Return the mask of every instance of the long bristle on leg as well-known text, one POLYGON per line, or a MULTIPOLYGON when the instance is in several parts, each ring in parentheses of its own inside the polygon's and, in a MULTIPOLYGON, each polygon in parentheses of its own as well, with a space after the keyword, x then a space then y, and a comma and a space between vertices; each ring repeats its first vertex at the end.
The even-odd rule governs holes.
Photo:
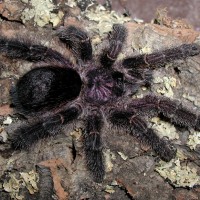
POLYGON ((4 37, 0 37, 0 53, 2 53, 6 56, 12 59, 21 59, 33 62, 41 62, 39 61, 48 62, 52 62, 64 65, 71 66, 71 63, 58 52, 52 49, 47 47, 40 44, 34 44, 34 42, 27 40, 26 40, 19 38, 13 38, 9 39, 4 37))
POLYGON ((115 24, 113 27, 113 30, 109 36, 109 45, 107 48, 103 49, 103 52, 100 56, 100 60, 101 64, 105 67, 111 67, 117 58, 117 57, 121 51, 126 38, 127 32, 126 28, 123 26, 119 24, 115 24))
POLYGON ((175 124, 187 127, 191 127, 197 130, 200 130, 200 126, 199 122, 200 118, 200 115, 197 114, 191 111, 182 105, 180 102, 172 100, 166 97, 159 97, 152 95, 148 95, 140 99, 136 99, 132 101, 128 107, 134 110, 138 113, 145 114, 153 116, 157 115, 161 113, 162 114, 169 119, 170 119, 170 121, 175 123, 175 124))
POLYGON ((152 70, 139 66, 137 67, 135 67, 130 69, 126 69, 126 74, 125 72, 126 80, 132 83, 134 83, 134 85, 143 86, 149 87, 151 84, 153 79, 152 70))
POLYGON ((14 135, 11 140, 12 140, 12 148, 15 149, 27 149, 41 138, 44 138, 58 134, 60 130, 62 125, 66 124, 76 119, 80 113, 80 110, 76 107, 71 107, 66 110, 59 113, 54 116, 50 117, 49 117, 41 122, 39 122, 35 124, 27 125, 23 126, 16 130, 15 134, 14 135))
POLYGON ((100 133, 101 135, 101 129, 103 124, 102 119, 102 117, 98 115, 89 115, 86 120, 85 129, 83 137, 84 148, 86 157, 86 161, 87 167, 91 173, 93 177, 94 181, 99 183, 103 181, 103 179, 105 172, 103 161, 102 148, 100 133))
POLYGON ((149 145, 161 159, 165 161, 169 161, 173 158, 174 158, 176 154, 176 150, 172 144, 168 141, 166 141, 158 137, 156 133, 151 129, 147 126, 146 122, 134 113, 126 111, 116 111, 118 110, 114 111, 113 112, 109 118, 112 124, 121 128, 123 128, 127 130, 142 143, 149 145))
POLYGON ((194 44, 184 44, 180 46, 168 49, 158 52, 154 52, 150 54, 144 54, 133 57, 127 58, 123 60, 122 64, 124 68, 131 68, 141 66, 145 67, 150 66, 161 66, 169 62, 180 59, 185 59, 189 57, 195 56, 199 54, 200 54, 200 46, 196 44, 192 43, 194 44))
POLYGON ((92 58, 92 48, 90 40, 86 32, 79 28, 71 25, 61 29, 60 30, 58 33, 58 36, 61 41, 66 44, 66 45, 74 54, 77 59, 80 59, 84 61, 91 60, 92 58))

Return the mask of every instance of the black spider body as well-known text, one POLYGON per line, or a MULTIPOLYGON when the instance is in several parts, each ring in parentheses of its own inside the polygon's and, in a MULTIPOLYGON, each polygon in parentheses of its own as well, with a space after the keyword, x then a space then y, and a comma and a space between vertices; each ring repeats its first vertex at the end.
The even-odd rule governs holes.
POLYGON ((136 56, 125 59, 121 61, 116 61, 117 57, 121 50, 126 39, 127 32, 125 27, 121 25, 113 25, 113 32, 109 34, 109 43, 98 57, 93 58, 90 40, 86 33, 82 30, 74 26, 69 26, 61 30, 58 34, 58 36, 72 52, 77 60, 77 65, 73 65, 69 60, 56 51, 41 45, 37 45, 15 39, 0 38, 0 52, 11 58, 27 60, 33 62, 44 62, 49 64, 31 70, 19 79, 16 85, 11 92, 12 102, 17 111, 21 112, 25 115, 42 115, 38 122, 18 128, 12 139, 12 147, 16 149, 26 149, 41 138, 58 134, 62 126, 81 118, 84 122, 83 142, 87 166, 96 182, 102 182, 105 172, 103 161, 101 134, 105 121, 116 127, 125 129, 140 141, 149 145, 163 160, 168 161, 175 157, 176 150, 170 142, 158 137, 154 130, 148 127, 147 123, 142 117, 143 114, 153 116, 160 114, 171 120, 171 122, 187 127, 192 127, 197 130, 200 130, 200 115, 192 112, 184 107, 178 102, 165 98, 152 95, 148 95, 140 99, 132 99, 128 95, 136 92, 140 86, 151 86, 152 74, 151 66, 162 65, 173 60, 185 58, 200 54, 200 47, 195 44, 184 44, 178 47, 150 54, 136 56))
POLYGON ((20 107, 23 111, 32 112, 36 112, 42 109, 49 109, 56 106, 63 102, 71 101, 78 97, 80 93, 82 85, 81 79, 78 73, 75 70, 68 68, 48 67, 48 68, 44 67, 35 68, 24 75, 18 82, 16 86, 12 91, 13 104, 19 108, 20 107))

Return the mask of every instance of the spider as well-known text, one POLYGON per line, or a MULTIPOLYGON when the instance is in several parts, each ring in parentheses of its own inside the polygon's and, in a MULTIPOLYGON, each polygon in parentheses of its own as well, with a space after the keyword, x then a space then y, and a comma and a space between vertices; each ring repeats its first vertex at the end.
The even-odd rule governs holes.
POLYGON ((95 182, 102 182, 105 174, 105 168, 103 160, 101 135, 103 126, 109 124, 114 127, 124 129, 140 141, 150 146, 161 159, 165 161, 169 161, 175 157, 176 149, 169 140, 159 138, 154 130, 147 125, 143 115, 152 116, 161 114, 175 124, 200 130, 200 115, 193 112, 183 106, 180 102, 157 96, 150 94, 142 98, 136 99, 131 98, 132 94, 136 93, 139 87, 144 86, 150 86, 153 78, 152 72, 152 66, 162 65, 177 59, 183 59, 200 54, 200 47, 196 44, 186 44, 173 48, 149 54, 144 54, 126 58, 121 61, 116 61, 118 56, 122 49, 127 37, 127 31, 124 25, 115 24, 112 31, 108 35, 109 43, 102 50, 98 57, 93 55, 90 39, 85 31, 78 27, 71 25, 62 28, 57 35, 62 43, 66 44, 66 46, 72 53, 77 62, 74 64, 57 51, 42 45, 13 38, 9 39, 5 37, 0 37, 0 52, 12 59, 21 59, 32 62, 40 62, 40 65, 34 68, 21 77, 16 84, 11 90, 11 97, 13 105, 17 111, 28 117, 38 116, 38 121, 19 127, 12 138, 12 148, 17 149, 27 149, 42 137, 54 136, 59 133, 62 125, 67 125, 74 121, 80 120, 84 121, 83 142, 87 168, 90 172, 95 182))

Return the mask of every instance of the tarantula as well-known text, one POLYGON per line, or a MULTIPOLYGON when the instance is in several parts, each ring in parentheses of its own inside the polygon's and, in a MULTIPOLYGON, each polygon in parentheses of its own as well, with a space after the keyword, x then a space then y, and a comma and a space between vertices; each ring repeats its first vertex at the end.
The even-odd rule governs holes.
POLYGON ((127 31, 124 25, 114 24, 112 32, 108 34, 109 43, 97 57, 93 55, 90 39, 85 31, 78 27, 70 25, 60 30, 57 34, 59 38, 73 54, 76 60, 76 64, 71 63, 69 59, 64 57, 57 51, 42 45, 16 39, 0 38, 0 52, 13 59, 21 59, 33 62, 41 62, 40 66, 31 70, 21 77, 11 91, 11 95, 12 103, 17 111, 27 116, 39 116, 38 122, 23 126, 17 129, 12 139, 12 147, 15 149, 26 149, 41 138, 58 134, 62 125, 66 125, 75 120, 83 120, 84 124, 83 141, 87 167, 96 182, 102 182, 105 172, 103 161, 101 135, 103 124, 108 123, 119 128, 125 129, 140 141, 149 145, 162 160, 169 161, 175 157, 176 149, 169 141, 159 138, 153 129, 149 128, 146 121, 142 117, 142 115, 156 115, 161 114, 173 123, 187 127, 192 127, 200 131, 200 116, 183 107, 181 103, 162 97, 158 97, 151 94, 139 99, 134 99, 130 97, 141 86, 150 86, 152 79, 152 71, 151 66, 162 65, 176 59, 182 59, 200 54, 200 47, 196 44, 184 44, 178 47, 165 50, 158 52, 130 57, 126 58, 121 61, 116 61, 118 55, 121 51, 127 36, 127 31))

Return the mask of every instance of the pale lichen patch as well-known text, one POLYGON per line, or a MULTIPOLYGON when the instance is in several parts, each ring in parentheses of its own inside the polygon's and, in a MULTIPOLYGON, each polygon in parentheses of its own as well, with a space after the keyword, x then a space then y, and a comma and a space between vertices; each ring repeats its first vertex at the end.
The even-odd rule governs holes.
POLYGON ((110 185, 106 185, 105 192, 109 193, 110 194, 114 193, 115 192, 114 187, 115 186, 110 185))
POLYGON ((197 169, 188 165, 181 163, 180 159, 178 158, 174 158, 176 159, 172 159, 171 161, 167 163, 163 161, 160 161, 159 165, 155 170, 164 178, 170 180, 171 184, 172 184, 176 187, 190 187, 190 188, 196 185, 199 185, 200 183, 200 177, 197 172, 197 169))
POLYGON ((200 107, 200 100, 199 100, 195 97, 197 96, 191 95, 188 93, 184 93, 183 96, 184 98, 194 103, 194 105, 200 107))
POLYGON ((70 134, 74 139, 79 140, 81 138, 82 134, 82 129, 80 128, 76 128, 75 130, 70 133, 70 134))
POLYGON ((9 115, 3 122, 4 125, 8 125, 12 123, 12 119, 9 115))
POLYGON ((115 154, 114 153, 109 150, 111 149, 108 149, 102 153, 104 153, 105 160, 106 172, 108 172, 112 171, 112 170, 114 166, 112 162, 112 160, 115 160, 116 158, 115 154))
POLYGON ((32 194, 33 194, 38 191, 37 183, 38 177, 37 173, 33 170, 27 173, 23 172, 20 173, 21 177, 23 180, 23 185, 26 186, 26 187, 31 195, 32 194))
POLYGON ((27 173, 21 171, 20 176, 18 179, 15 174, 12 174, 12 173, 8 175, 8 179, 6 179, 2 185, 2 187, 5 191, 9 193, 12 199, 21 200, 25 200, 25 197, 21 195, 20 194, 20 189, 26 187, 31 195, 35 193, 39 191, 38 190, 37 184, 39 177, 38 179, 38 174, 33 170, 27 173))
POLYGON ((188 140, 187 145, 191 148, 189 149, 195 150, 197 145, 200 145, 200 132, 198 131, 190 131, 191 133, 188 138, 188 140))
POLYGON ((73 8, 77 6, 77 2, 74 0, 66 0, 68 1, 64 3, 71 8, 73 8))
POLYGON ((122 24, 126 22, 131 21, 131 18, 129 17, 124 17, 124 16, 119 14, 114 11, 108 11, 104 6, 100 5, 97 5, 99 6, 88 8, 90 9, 86 10, 85 15, 89 20, 94 22, 95 23, 90 23, 88 27, 87 28, 88 30, 93 32, 97 34, 101 37, 105 34, 112 30, 113 24, 122 24))
POLYGON ((11 198, 19 200, 23 200, 24 198, 24 196, 20 195, 19 196, 20 184, 20 180, 17 179, 14 174, 10 174, 9 180, 8 180, 3 183, 3 189, 10 194, 11 198))
POLYGON ((128 156, 127 156, 123 153, 122 152, 118 152, 118 153, 123 160, 127 160, 128 158, 128 156))
POLYGON ((171 123, 163 121, 158 117, 155 117, 151 119, 152 124, 153 122, 152 128, 156 130, 157 130, 157 133, 158 131, 160 137, 167 137, 171 140, 175 139, 179 139, 179 136, 177 132, 175 127, 171 123))
POLYGON ((173 77, 169 77, 166 76, 162 77, 158 77, 154 78, 153 82, 156 84, 161 84, 162 86, 157 89, 156 92, 163 95, 167 97, 173 97, 174 94, 173 89, 174 88, 176 87, 177 83, 176 79, 173 77))
MULTIPOLYGON (((60 22, 64 15, 65 14, 61 11, 60 10, 57 14, 53 12, 56 7, 53 3, 52 0, 32 0, 28 2, 31 4, 31 8, 25 8, 22 13, 21 20, 22 18, 23 23, 25 23, 30 20, 33 19, 35 24, 41 27, 42 27, 50 23, 54 24, 53 25, 53 26, 57 26, 60 22)), ((24 3, 26 3, 25 1, 24 3)))

